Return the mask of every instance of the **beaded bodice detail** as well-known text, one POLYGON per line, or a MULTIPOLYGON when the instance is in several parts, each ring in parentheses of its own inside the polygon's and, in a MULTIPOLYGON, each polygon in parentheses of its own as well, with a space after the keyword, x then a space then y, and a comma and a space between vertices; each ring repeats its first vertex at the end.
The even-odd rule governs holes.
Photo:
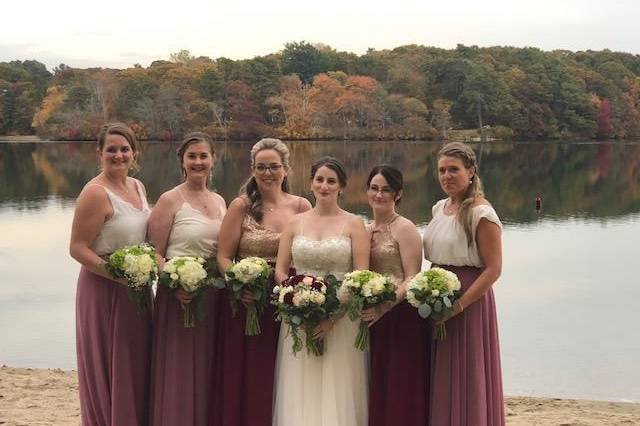
POLYGON ((386 275, 392 278, 397 285, 404 280, 404 272, 398 243, 393 237, 389 225, 384 225, 375 229, 372 223, 367 226, 371 236, 370 270, 386 275))
POLYGON ((241 237, 239 242, 238 249, 237 258, 241 259, 249 257, 260 257, 270 262, 276 261, 280 237, 280 233, 267 229, 260 224, 251 216, 248 213, 243 220, 241 237))
POLYGON ((294 266, 298 274, 306 274, 316 276, 324 276, 328 274, 333 274, 340 281, 346 273, 352 271, 352 258, 351 241, 350 237, 341 235, 318 240, 310 239, 303 235, 296 235, 293 240, 292 245, 292 257, 294 266))

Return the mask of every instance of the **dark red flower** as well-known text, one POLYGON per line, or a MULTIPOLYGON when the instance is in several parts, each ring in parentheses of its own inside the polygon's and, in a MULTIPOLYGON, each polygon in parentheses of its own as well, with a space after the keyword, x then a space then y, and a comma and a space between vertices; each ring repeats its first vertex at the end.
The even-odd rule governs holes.
POLYGON ((291 286, 295 286, 299 284, 305 277, 305 275, 294 275, 288 279, 288 285, 291 286))
POLYGON ((285 304, 293 305, 293 293, 291 292, 286 294, 285 295, 283 299, 285 304))
POLYGON ((312 284, 311 287, 313 290, 320 291, 322 290, 323 283, 320 281, 315 280, 312 284))

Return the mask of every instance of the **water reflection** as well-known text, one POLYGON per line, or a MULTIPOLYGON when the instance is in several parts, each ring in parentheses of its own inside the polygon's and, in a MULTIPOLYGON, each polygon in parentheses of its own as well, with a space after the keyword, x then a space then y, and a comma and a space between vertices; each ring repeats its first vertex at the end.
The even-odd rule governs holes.
MULTIPOLYGON (((634 327, 636 306, 640 293, 635 266, 637 238, 640 233, 640 144, 501 144, 485 146, 477 150, 488 196, 505 222, 503 275, 495 287, 498 310, 505 389, 506 394, 640 401, 640 369, 636 368, 640 345, 640 329, 634 327), (536 195, 543 197, 540 214, 535 209, 536 195)), ((57 144, 0 145, 0 274, 4 285, 0 289, 0 363, 21 367, 75 368, 74 304, 75 284, 79 266, 68 254, 68 242, 75 198, 85 183, 98 172, 94 144, 57 144)), ((308 195, 308 171, 313 160, 328 154, 343 159, 351 174, 343 205, 349 210, 369 216, 364 187, 369 168, 383 161, 399 166, 405 173, 406 193, 401 206, 404 213, 422 226, 429 218, 431 205, 442 196, 434 174, 438 143, 290 143, 293 162, 292 191, 308 195)), ((181 179, 173 144, 148 144, 139 177, 145 182, 151 202, 181 179)), ((250 143, 217 144, 219 159, 215 172, 216 188, 229 201, 247 175, 250 143)))
MULTIPOLYGON (((620 217, 640 211, 640 144, 626 143, 591 144, 526 143, 500 143, 476 147, 487 195, 506 223, 525 224, 542 218, 563 219, 573 217, 603 219, 620 217), (536 198, 539 194, 542 201, 540 213, 536 209, 536 198)), ((368 215, 364 186, 369 169, 384 161, 399 167, 405 174, 406 188, 402 206, 403 213, 419 224, 429 220, 431 206, 442 196, 435 174, 436 155, 440 145, 431 143, 380 143, 350 142, 308 143, 291 143, 293 173, 291 179, 293 192, 311 196, 308 192, 308 171, 313 161, 323 155, 333 155, 343 160, 350 174, 350 182, 344 198, 344 208, 368 215)), ((63 203, 75 199, 84 184, 98 172, 98 165, 94 143, 61 143, 57 144, 0 144, 0 203, 24 209, 42 208, 51 195, 63 203)), ((175 152, 176 144, 150 143, 145 147, 138 176, 146 185, 151 203, 181 180, 175 152)), ((252 143, 220 143, 215 146, 219 157, 215 170, 215 186, 227 200, 231 200, 248 174, 249 164, 248 153, 252 143)))

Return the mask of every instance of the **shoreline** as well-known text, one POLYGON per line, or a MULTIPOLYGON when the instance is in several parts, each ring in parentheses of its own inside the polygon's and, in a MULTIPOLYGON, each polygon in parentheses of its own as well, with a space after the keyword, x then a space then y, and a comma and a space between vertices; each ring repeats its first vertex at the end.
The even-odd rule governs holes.
MULTIPOLYGON (((76 370, 15 368, 3 365, 0 369, 0 425, 78 425, 80 421, 76 370)), ((505 397, 505 413, 508 426, 520 426, 537 425, 541 426, 564 425, 606 425, 610 426, 640 424, 640 404, 636 403, 597 401, 536 397, 505 397)))

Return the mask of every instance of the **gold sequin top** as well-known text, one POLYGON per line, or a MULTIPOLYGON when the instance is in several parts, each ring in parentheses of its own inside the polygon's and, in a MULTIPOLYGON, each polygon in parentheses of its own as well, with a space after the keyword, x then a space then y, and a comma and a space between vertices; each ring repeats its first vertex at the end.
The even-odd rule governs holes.
POLYGON ((267 229, 260 224, 250 215, 246 213, 242 226, 242 232, 238 247, 237 259, 241 259, 249 257, 260 257, 270 262, 276 261, 280 237, 280 233, 267 229))
POLYGON ((398 284, 404 280, 404 272, 398 243, 393 237, 390 228, 390 223, 374 229, 374 224, 372 223, 367 226, 371 236, 370 269, 376 272, 390 276, 398 284))

